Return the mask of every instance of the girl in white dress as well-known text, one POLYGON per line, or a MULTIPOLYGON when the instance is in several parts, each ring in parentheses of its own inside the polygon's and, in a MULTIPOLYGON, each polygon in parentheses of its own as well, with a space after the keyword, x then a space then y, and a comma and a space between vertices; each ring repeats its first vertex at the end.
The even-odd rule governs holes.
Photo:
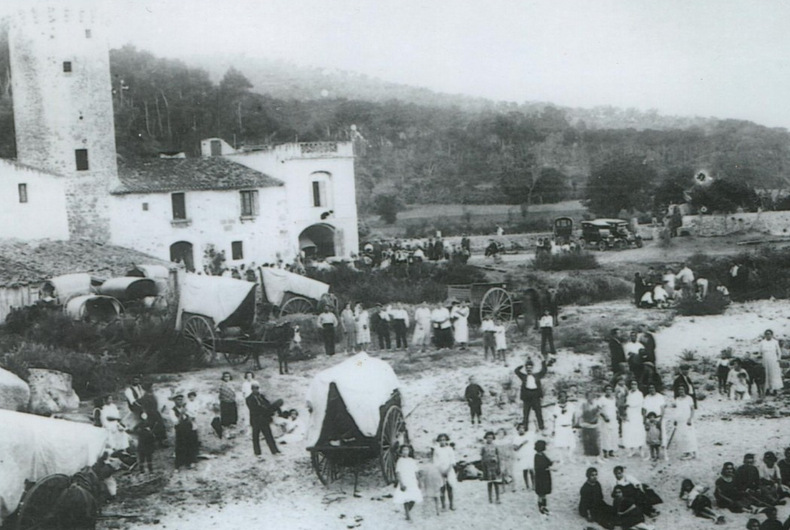
POLYGON ((453 499, 453 489, 457 483, 457 479, 454 467, 456 463, 456 458, 454 450, 450 444, 450 440, 447 434, 442 433, 436 438, 437 445, 433 448, 432 459, 442 477, 441 495, 440 497, 443 510, 446 509, 445 494, 449 503, 450 510, 454 510, 453 499))
POLYGON ((393 503, 404 505, 406 520, 411 520, 410 516, 410 512, 415 503, 421 503, 423 499, 418 480, 418 464, 414 457, 414 452, 412 447, 405 443, 400 449, 400 457, 397 462, 395 470, 397 479, 393 496, 393 503))
POLYGON ((114 450, 126 450, 129 446, 129 437, 121 420, 119 409, 113 402, 113 398, 109 395, 105 397, 105 402, 100 412, 100 422, 102 427, 107 431, 108 435, 107 445, 114 450))
POLYGON ((576 446, 576 436, 574 430, 574 426, 576 422, 575 409, 573 405, 567 401, 567 394, 561 391, 558 395, 558 402, 554 410, 553 416, 554 422, 553 443, 555 448, 562 450, 566 453, 568 461, 573 462, 573 452, 576 446))
POLYGON ((506 326, 497 318, 495 322, 494 330, 496 353, 494 360, 501 359, 507 367, 506 356, 507 345, 506 338, 506 326))
POLYGON ((646 443, 646 432, 644 426, 643 408, 644 400, 644 396, 638 388, 638 384, 635 380, 631 382, 630 390, 626 398, 626 418, 622 427, 624 447, 629 450, 628 456, 634 456, 638 450, 639 455, 643 457, 643 448, 646 443))
POLYGON ((364 352, 370 345, 371 340, 370 327, 370 314, 363 308, 362 304, 356 304, 354 313, 356 325, 357 344, 364 352))
POLYGON ((681 459, 696 458, 698 447, 696 433, 694 423, 694 405, 693 398, 687 395, 684 388, 681 384, 677 389, 678 395, 675 401, 674 406, 676 410, 675 420, 676 424, 676 429, 674 437, 676 441, 678 449, 682 454, 681 459))
POLYGON ((534 484, 534 462, 535 454, 534 445, 537 439, 537 433, 534 431, 528 431, 526 427, 522 422, 517 425, 517 433, 513 440, 513 448, 515 452, 514 465, 514 477, 523 476, 524 482, 527 490, 530 490, 534 484))
POLYGON ((780 364, 781 352, 781 348, 778 341, 773 337, 773 333, 770 329, 765 331, 764 338, 760 344, 760 351, 762 358, 762 362, 765 369, 765 396, 775 394, 779 391, 783 390, 783 384, 780 364))

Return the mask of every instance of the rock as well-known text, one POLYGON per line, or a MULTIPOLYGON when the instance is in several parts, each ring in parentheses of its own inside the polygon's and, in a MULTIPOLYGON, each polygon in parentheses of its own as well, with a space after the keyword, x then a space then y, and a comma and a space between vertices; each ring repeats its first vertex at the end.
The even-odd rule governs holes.
POLYGON ((30 369, 28 381, 30 386, 30 398, 29 411, 36 414, 47 415, 67 410, 73 410, 79 408, 79 398, 72 388, 72 375, 52 370, 40 369, 30 369))
POLYGON ((11 372, 4 370, 0 368, 0 409, 5 409, 15 411, 26 411, 30 398, 30 388, 26 382, 11 372))

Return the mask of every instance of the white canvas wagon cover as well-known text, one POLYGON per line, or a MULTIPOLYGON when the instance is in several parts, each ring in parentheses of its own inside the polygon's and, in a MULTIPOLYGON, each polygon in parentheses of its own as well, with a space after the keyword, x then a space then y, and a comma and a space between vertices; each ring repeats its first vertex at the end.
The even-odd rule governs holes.
POLYGON ((322 296, 329 292, 329 285, 314 279, 309 278, 304 276, 281 269, 266 267, 260 268, 265 295, 269 302, 277 306, 281 305, 286 292, 290 292, 314 300, 320 300, 322 296))
POLYGON ((58 473, 69 475, 76 473, 83 467, 94 464, 104 451, 107 439, 107 430, 87 424, 4 410, 0 410, 0 491, 0 524, 16 509, 24 493, 25 480, 36 481, 48 475, 58 473))
POLYGON ((385 403, 399 386, 399 380, 391 367, 387 362, 371 357, 366 352, 361 352, 340 363, 317 374, 312 381, 308 391, 307 400, 311 410, 306 439, 308 446, 313 446, 319 440, 326 411, 329 388, 331 383, 335 383, 349 413, 363 435, 373 437, 377 434, 380 418, 379 407, 385 403))
POLYGON ((217 326, 228 318, 239 308, 255 287, 254 283, 227 277, 187 274, 182 275, 179 283, 180 293, 176 327, 181 329, 181 316, 185 312, 211 317, 217 326))

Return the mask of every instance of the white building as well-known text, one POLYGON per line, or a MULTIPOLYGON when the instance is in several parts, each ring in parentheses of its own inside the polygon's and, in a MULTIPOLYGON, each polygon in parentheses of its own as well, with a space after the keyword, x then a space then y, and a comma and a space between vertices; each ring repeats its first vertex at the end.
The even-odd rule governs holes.
POLYGON ((289 263, 300 250, 314 255, 347 257, 358 249, 358 241, 352 142, 327 142, 291 144, 239 152, 218 138, 202 142, 204 158, 128 159, 118 161, 115 147, 108 47, 93 13, 62 2, 45 7, 35 4, 11 18, 9 42, 18 160, 0 163, 0 238, 39 239, 85 238, 123 246, 200 268, 207 250, 223 251, 229 264, 272 262, 281 259, 289 263))

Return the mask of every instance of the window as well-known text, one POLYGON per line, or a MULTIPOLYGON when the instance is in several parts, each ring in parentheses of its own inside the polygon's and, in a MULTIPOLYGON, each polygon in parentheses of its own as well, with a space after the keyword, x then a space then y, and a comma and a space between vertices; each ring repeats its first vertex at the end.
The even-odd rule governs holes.
POLYGON ((92 33, 91 29, 85 29, 85 37, 88 39, 92 38, 92 33))
POLYGON ((185 193, 171 193, 172 208, 173 220, 186 220, 185 197, 185 193))
POLYGON ((232 260, 240 260, 244 259, 243 256, 243 241, 234 241, 231 245, 231 250, 232 260))
POLYGON ((142 205, 142 210, 144 211, 148 211, 149 209, 149 203, 147 202, 143 202, 142 205))
POLYGON ((254 217, 259 214, 258 195, 258 191, 255 190, 240 191, 241 207, 241 217, 254 217))
POLYGON ((28 203, 27 187, 26 183, 20 183, 18 185, 19 203, 28 203))
POLYGON ((88 156, 88 149, 75 149, 76 169, 79 171, 85 171, 89 169, 88 156))
POLYGON ((71 73, 72 71, 72 62, 70 61, 64 61, 63 64, 63 72, 66 73, 71 73))
POLYGON ((322 207, 327 206, 326 182, 322 181, 312 181, 313 203, 313 207, 322 207))

